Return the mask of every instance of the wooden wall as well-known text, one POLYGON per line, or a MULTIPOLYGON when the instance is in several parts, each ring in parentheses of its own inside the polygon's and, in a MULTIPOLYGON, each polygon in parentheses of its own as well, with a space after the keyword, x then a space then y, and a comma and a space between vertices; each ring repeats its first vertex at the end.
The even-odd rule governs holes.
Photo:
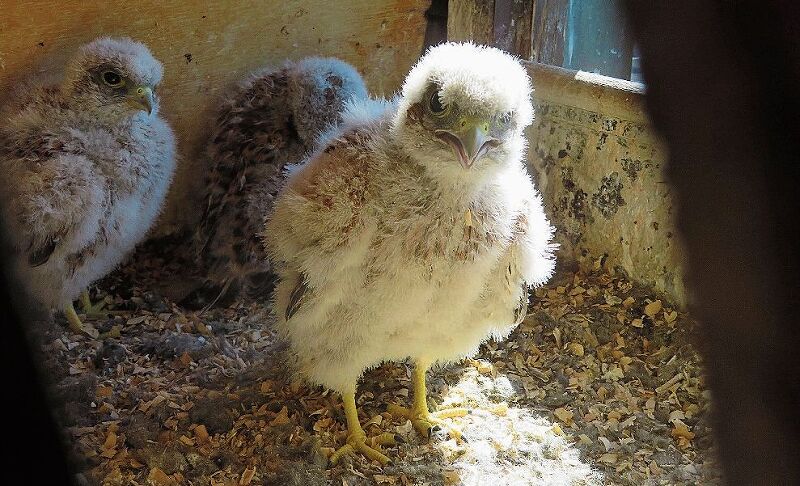
POLYGON ((363 73, 371 91, 378 95, 390 95, 399 88, 405 74, 421 53, 425 31, 424 13, 431 0, 358 0, 210 1, 108 0, 101 2, 74 0, 50 0, 34 1, 0 0, 0 100, 16 80, 38 73, 56 75, 76 47, 100 35, 129 36, 147 43, 166 69, 161 90, 162 110, 177 132, 183 157, 159 229, 163 233, 191 224, 197 216, 205 165, 199 153, 208 132, 208 122, 222 93, 253 70, 269 64, 311 55, 334 55, 354 64, 363 73))

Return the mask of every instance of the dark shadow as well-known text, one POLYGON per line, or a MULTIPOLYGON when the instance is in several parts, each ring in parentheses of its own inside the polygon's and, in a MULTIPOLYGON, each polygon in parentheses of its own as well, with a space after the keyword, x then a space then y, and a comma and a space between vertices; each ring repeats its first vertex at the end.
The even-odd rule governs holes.
POLYGON ((670 158, 666 173, 675 193, 678 225, 686 246, 687 275, 694 299, 693 311, 701 322, 701 345, 714 398, 714 423, 728 483, 740 485, 800 483, 800 423, 796 416, 800 403, 800 328, 797 311, 800 268, 797 239, 800 222, 798 200, 800 136, 797 114, 800 109, 800 3, 785 1, 760 1, 720 2, 705 0, 662 2, 627 1, 629 17, 641 49, 643 74, 647 80, 647 104, 653 123, 665 138, 670 158))
POLYGON ((41 371, 42 353, 35 349, 31 333, 32 322, 27 313, 24 317, 20 312, 27 308, 26 300, 21 291, 6 274, 6 259, 8 252, 4 237, 0 232, 0 320, 3 329, 4 395, 7 408, 6 423, 14 433, 9 435, 9 452, 3 454, 3 476, 9 479, 15 477, 14 471, 27 477, 18 484, 30 481, 40 484, 62 485, 71 484, 73 476, 64 445, 63 435, 53 416, 53 399, 46 391, 41 371), (32 461, 38 464, 33 471, 22 466, 32 461))
POLYGON ((425 15, 427 23, 424 40, 423 52, 429 47, 447 41, 448 0, 432 0, 431 4, 425 15))

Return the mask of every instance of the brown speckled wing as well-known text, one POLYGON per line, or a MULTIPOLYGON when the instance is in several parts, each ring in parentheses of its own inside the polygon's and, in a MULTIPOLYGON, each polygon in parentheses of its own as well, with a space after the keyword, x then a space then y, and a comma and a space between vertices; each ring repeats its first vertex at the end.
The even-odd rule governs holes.
POLYGON ((285 71, 278 71, 255 79, 225 104, 217 119, 208 152, 213 164, 207 182, 208 188, 203 216, 196 237, 198 256, 209 272, 209 279, 218 282, 226 282, 231 279, 239 280, 234 288, 261 288, 258 282, 268 281, 263 275, 270 269, 258 235, 282 182, 282 171, 287 162, 299 160, 307 149, 294 130, 291 115, 286 106, 287 82, 285 71))
POLYGON ((313 147, 322 129, 340 122, 343 103, 342 79, 330 75, 318 85, 306 85, 301 95, 296 92, 296 64, 278 70, 266 72, 253 78, 227 101, 218 115, 208 150, 212 165, 203 217, 195 239, 200 260, 207 270, 209 280, 218 283, 238 280, 238 284, 229 287, 242 290, 254 297, 271 290, 270 265, 260 237, 267 217, 272 211, 275 199, 284 182, 284 169, 287 164, 300 162, 313 147))
POLYGON ((308 292, 308 287, 305 278, 301 277, 298 283, 292 291, 287 306, 285 313, 285 318, 287 321, 299 310, 307 296, 308 292))

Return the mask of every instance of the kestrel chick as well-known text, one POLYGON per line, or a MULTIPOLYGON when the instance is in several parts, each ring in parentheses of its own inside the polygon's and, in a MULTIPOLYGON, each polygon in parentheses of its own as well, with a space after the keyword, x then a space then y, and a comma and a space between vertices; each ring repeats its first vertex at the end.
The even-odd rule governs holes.
MULTIPOLYGON (((349 434, 346 445, 331 457, 334 463, 345 453, 358 451, 385 464, 390 459, 365 441, 355 405, 356 384, 363 371, 386 361, 399 361, 410 357, 416 362, 413 405, 410 409, 394 406, 390 412, 409 417, 417 430, 426 435, 444 417, 467 413, 462 408, 431 414, 426 405, 425 372, 429 366, 471 356, 488 337, 504 338, 525 317, 529 287, 542 285, 554 271, 552 228, 544 213, 541 199, 526 170, 524 129, 532 122, 531 85, 523 65, 498 49, 467 44, 449 43, 432 48, 407 75, 398 106, 384 116, 352 122, 292 173, 265 228, 264 238, 279 275, 274 304, 280 330, 288 339, 298 372, 310 381, 340 392, 343 398, 349 434)), ((386 445, 392 441, 385 433, 371 443, 386 445)))
MULTIPOLYGON (((162 76, 162 67, 145 45, 126 38, 100 38, 82 47, 69 64, 60 85, 33 85, 15 95, 4 106, 0 115, 0 195, 4 209, 3 219, 16 252, 15 272, 33 298, 48 308, 63 310, 73 330, 94 331, 81 323, 72 303, 92 282, 108 273, 141 241, 160 212, 175 166, 175 141, 171 129, 158 114, 159 103, 154 91, 162 76)), ((88 294, 83 293, 84 305, 88 306, 88 294)))
POLYGON ((255 74, 232 94, 224 104, 217 116, 208 150, 211 166, 204 212, 195 240, 198 256, 208 272, 206 283, 185 301, 189 305, 207 305, 229 302, 243 290, 250 295, 266 293, 274 280, 259 234, 279 188, 284 180, 283 169, 286 164, 297 163, 314 148, 321 134, 341 121, 343 106, 348 100, 367 98, 367 89, 362 79, 353 66, 334 58, 308 58, 297 62, 287 62, 280 68, 270 68, 255 74))

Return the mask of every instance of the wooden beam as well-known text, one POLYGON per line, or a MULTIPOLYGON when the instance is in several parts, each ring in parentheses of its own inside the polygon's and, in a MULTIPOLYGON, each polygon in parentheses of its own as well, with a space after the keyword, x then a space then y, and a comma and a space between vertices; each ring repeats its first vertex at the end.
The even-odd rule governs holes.
POLYGON ((537 62, 558 66, 563 66, 565 41, 567 32, 567 19, 569 0, 533 0, 531 35, 531 60, 537 62))
POLYGON ((512 53, 526 60, 530 58, 531 50, 531 28, 533 5, 532 0, 495 0, 494 5, 493 32, 494 46, 512 53))
POLYGON ((584 110, 639 123, 649 123, 644 104, 645 85, 622 79, 609 77, 593 73, 579 72, 545 64, 529 62, 525 64, 531 77, 535 82, 534 100, 571 106, 584 110))
POLYGON ((514 0, 495 0, 494 4, 493 21, 493 45, 499 48, 508 51, 512 50, 513 40, 513 30, 512 25, 513 21, 512 8, 514 0))
POLYGON ((471 40, 476 43, 490 45, 494 44, 494 27, 493 23, 494 13, 494 0, 450 0, 448 7, 448 41, 464 41, 471 40))
POLYGON ((514 54, 526 60, 530 59, 531 51, 531 29, 534 5, 532 0, 450 0, 448 10, 448 40, 455 41, 464 41, 469 40, 481 44, 492 45, 514 54))

